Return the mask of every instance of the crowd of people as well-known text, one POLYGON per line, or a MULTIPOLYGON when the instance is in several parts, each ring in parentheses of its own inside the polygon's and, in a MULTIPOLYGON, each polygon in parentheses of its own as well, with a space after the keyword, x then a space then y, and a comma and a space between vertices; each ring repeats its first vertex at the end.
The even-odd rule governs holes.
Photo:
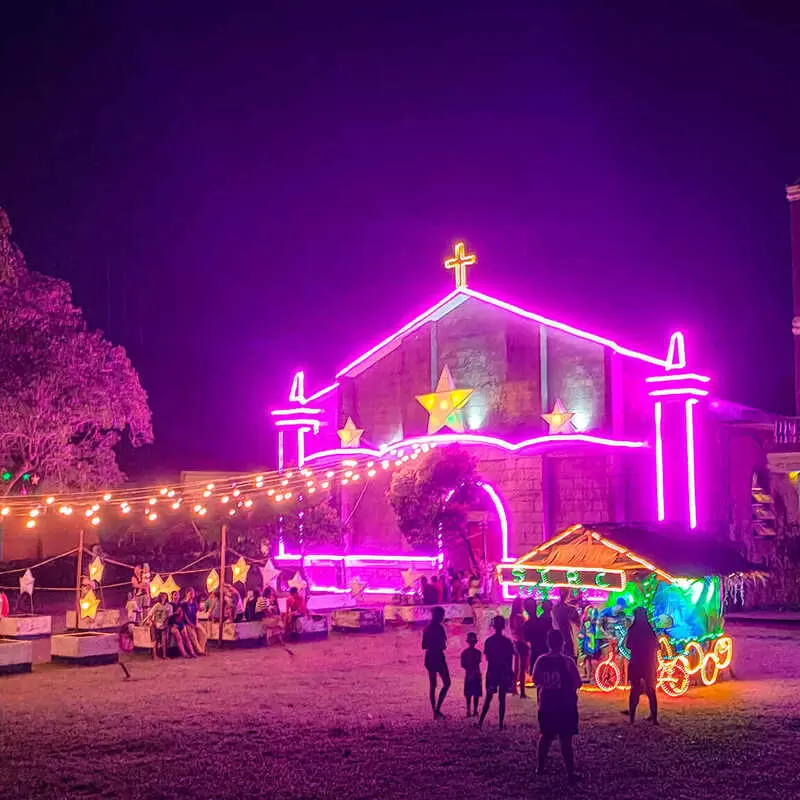
POLYGON ((418 601, 425 605, 437 605, 445 603, 457 603, 468 602, 472 599, 485 596, 492 591, 487 584, 491 579, 493 572, 490 568, 484 567, 478 570, 481 574, 472 573, 468 575, 463 571, 458 571, 452 568, 429 577, 424 575, 419 578, 416 596, 418 601))
POLYGON ((129 624, 146 626, 150 629, 154 658, 166 658, 171 642, 182 657, 191 658, 204 655, 206 651, 207 632, 197 621, 204 619, 214 622, 243 622, 262 621, 268 618, 279 618, 283 634, 291 637, 298 633, 298 621, 309 614, 304 596, 294 587, 290 588, 286 598, 286 611, 281 613, 278 601, 278 593, 271 587, 248 589, 244 598, 235 585, 226 583, 221 588, 198 597, 193 587, 184 590, 182 598, 179 590, 170 595, 161 591, 153 598, 151 592, 151 579, 148 564, 134 567, 127 607, 129 624))
MULTIPOLYGON (((526 696, 527 674, 536 688, 540 734, 538 749, 537 774, 542 774, 551 744, 558 738, 570 782, 576 780, 572 739, 578 732, 578 692, 584 681, 578 668, 578 635, 583 618, 566 590, 556 605, 546 599, 540 606, 534 598, 515 598, 508 623, 510 637, 505 635, 507 623, 503 616, 495 615, 492 620, 493 633, 485 639, 482 652, 478 647, 479 638, 476 632, 467 633, 467 646, 460 655, 460 663, 464 673, 464 692, 467 717, 478 717, 478 726, 482 727, 493 700, 497 696, 500 728, 504 728, 507 694, 526 696), (485 696, 479 717, 478 708, 485 686, 485 696), (485 679, 480 667, 486 661, 485 679)), ((640 696, 645 693, 650 703, 650 722, 658 724, 656 695, 658 639, 642 607, 634 610, 633 623, 626 629, 624 645, 631 652, 628 673, 631 689, 627 716, 634 723, 640 696)), ((452 683, 446 658, 447 634, 444 626, 445 610, 438 605, 432 612, 432 620, 423 633, 424 664, 429 678, 429 700, 434 719, 443 719, 442 706, 452 683)))

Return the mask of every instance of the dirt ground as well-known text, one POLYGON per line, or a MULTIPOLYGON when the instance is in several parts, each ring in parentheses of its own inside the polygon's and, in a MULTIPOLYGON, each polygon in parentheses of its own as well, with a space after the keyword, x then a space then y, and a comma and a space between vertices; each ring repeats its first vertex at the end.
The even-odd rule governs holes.
POLYGON ((534 701, 510 698, 507 731, 499 732, 494 712, 482 732, 464 717, 461 672, 456 666, 466 631, 452 626, 449 651, 454 684, 444 708, 448 718, 440 723, 430 720, 418 631, 403 630, 368 636, 333 635, 326 641, 293 645, 293 656, 281 647, 219 653, 195 661, 154 662, 142 656, 125 657, 133 678, 125 681, 119 665, 91 668, 37 665, 33 674, 0 678, 0 798, 118 797, 123 798, 420 798, 527 798, 539 795, 602 798, 800 798, 796 758, 800 750, 800 629, 734 628, 736 678, 709 688, 694 688, 681 700, 662 698, 662 726, 656 729, 643 722, 631 728, 619 713, 627 696, 581 693, 581 733, 576 745, 582 784, 568 790, 559 754, 552 752, 548 775, 538 779, 533 773, 536 722, 534 701))

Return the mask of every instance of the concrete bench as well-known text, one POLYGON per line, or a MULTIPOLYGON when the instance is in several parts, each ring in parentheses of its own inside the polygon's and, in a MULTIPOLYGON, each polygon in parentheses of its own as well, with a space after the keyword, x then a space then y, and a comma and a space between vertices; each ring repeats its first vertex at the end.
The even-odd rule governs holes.
POLYGON ((331 621, 333 630, 346 633, 358 632, 373 633, 384 631, 384 612, 382 608, 354 608, 352 609, 337 609, 331 612, 331 621))
POLYGON ((52 617, 48 615, 11 615, 6 617, 0 617, 0 637, 15 638, 37 638, 50 636, 52 632, 52 617))
POLYGON ((30 641, 22 639, 0 639, 0 675, 22 673, 31 671, 33 658, 33 646, 30 641))
POLYGON ((109 630, 118 629, 128 622, 127 613, 124 609, 102 609, 97 611, 94 619, 86 618, 79 618, 76 626, 76 620, 77 614, 73 609, 66 612, 66 626, 68 630, 109 630))
MULTIPOLYGON (((431 620, 433 605, 400 605, 390 604, 385 606, 384 613, 386 622, 392 624, 405 624, 414 626, 427 625, 431 620)), ((465 603, 440 604, 445 612, 445 621, 468 623, 474 623, 474 614, 470 605, 465 603)))
POLYGON ((51 638, 51 657, 53 661, 84 666, 117 663, 119 655, 119 636, 115 633, 91 632, 80 632, 54 635, 51 638))
POLYGON ((306 617, 301 617, 297 619, 297 633, 295 634, 301 641, 327 638, 328 634, 329 624, 328 617, 320 614, 311 614, 306 617))
MULTIPOLYGON (((233 622, 223 622, 222 641, 223 646, 232 646, 238 648, 251 648, 264 646, 267 637, 265 624, 268 620, 259 620, 255 621, 233 622)), ((219 622, 207 620, 197 622, 203 627, 207 634, 209 643, 219 646, 219 622)))

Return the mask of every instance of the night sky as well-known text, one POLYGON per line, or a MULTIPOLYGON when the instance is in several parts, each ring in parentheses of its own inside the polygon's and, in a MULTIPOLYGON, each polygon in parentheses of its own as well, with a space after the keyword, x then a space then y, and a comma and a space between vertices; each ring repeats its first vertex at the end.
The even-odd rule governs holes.
POLYGON ((340 366, 452 289, 452 278, 440 265, 453 241, 463 237, 480 260, 470 275, 472 287, 661 355, 677 326, 687 331, 690 365, 710 370, 718 394, 740 402, 791 413, 790 254, 785 185, 800 177, 800 11, 777 13, 782 4, 541 2, 388 4, 288 2, 235 11, 236 3, 19 3, 5 5, 0 33, 0 197, 31 267, 69 280, 89 322, 126 347, 151 398, 157 443, 130 463, 131 473, 186 468, 250 469, 269 463, 273 447, 265 409, 286 396, 294 368, 306 367, 309 391, 326 385, 340 366))

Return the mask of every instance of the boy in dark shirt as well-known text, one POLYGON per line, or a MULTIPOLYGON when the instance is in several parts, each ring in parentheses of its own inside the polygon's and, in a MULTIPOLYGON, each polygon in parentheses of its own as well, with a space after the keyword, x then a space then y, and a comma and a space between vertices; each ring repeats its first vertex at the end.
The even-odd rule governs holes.
POLYGON ((445 718, 440 709, 451 684, 449 672, 444 653, 447 641, 446 633, 443 624, 445 613, 443 608, 438 606, 432 609, 432 620, 423 633, 422 648, 425 652, 425 667, 428 672, 429 680, 429 697, 434 719, 440 719, 445 718), (442 677, 442 689, 436 702, 437 675, 442 677))
POLYGON ((478 635, 474 632, 468 632, 466 639, 468 646, 461 654, 461 666, 465 670, 464 693, 466 699, 467 717, 478 715, 478 700, 482 694, 482 679, 480 664, 482 655, 480 650, 476 647, 478 635))
POLYGON ((486 697, 479 721, 480 728, 486 716, 493 696, 497 692, 499 704, 499 728, 503 730, 506 706, 506 694, 512 690, 513 680, 513 669, 514 647, 510 639, 503 635, 506 620, 498 614, 492 621, 495 633, 487 638, 484 647, 484 653, 488 664, 486 676, 486 697))
POLYGON ((555 738, 559 739, 570 783, 575 782, 574 761, 572 737, 578 733, 578 716, 577 693, 583 683, 574 659, 564 654, 564 641, 562 633, 556 628, 549 632, 547 638, 549 652, 539 657, 534 667, 534 682, 537 688, 539 705, 538 717, 541 733, 538 748, 538 759, 537 774, 542 774, 548 751, 555 738))

